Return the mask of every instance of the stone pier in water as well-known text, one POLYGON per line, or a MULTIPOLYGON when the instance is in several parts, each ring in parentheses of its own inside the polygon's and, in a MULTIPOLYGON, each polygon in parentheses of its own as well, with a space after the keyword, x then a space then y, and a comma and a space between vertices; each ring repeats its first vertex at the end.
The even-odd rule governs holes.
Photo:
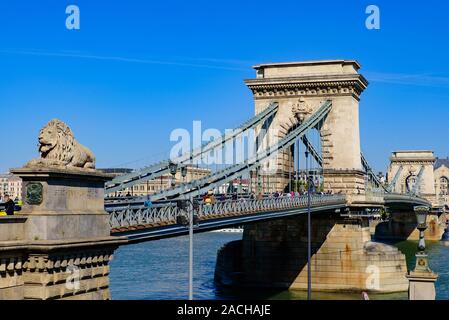
MULTIPOLYGON (((312 289, 316 291, 363 291, 384 293, 391 292, 402 292, 408 290, 407 271, 405 256, 395 247, 371 241, 368 221, 358 220, 345 220, 334 214, 314 214, 312 226, 312 289)), ((219 250, 215 275, 216 281, 224 285, 302 290, 307 290, 307 217, 305 215, 245 226, 243 240, 229 243, 219 250)))

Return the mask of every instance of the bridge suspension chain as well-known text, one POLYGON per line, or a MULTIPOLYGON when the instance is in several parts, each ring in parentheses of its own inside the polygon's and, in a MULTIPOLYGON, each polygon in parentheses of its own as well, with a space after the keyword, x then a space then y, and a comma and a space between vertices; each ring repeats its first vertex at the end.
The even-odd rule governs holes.
POLYGON ((389 192, 387 188, 383 185, 379 178, 378 178, 374 172, 363 154, 364 153, 361 153, 361 157, 362 165, 364 168, 369 177, 376 187, 381 188, 385 191, 388 192, 389 192))
MULTIPOLYGON (((364 156, 361 152, 361 157, 362 165, 367 173, 370 179, 374 182, 375 186, 379 188, 380 187, 386 191, 387 192, 392 192, 385 188, 379 178, 377 177, 364 156)), ((317 163, 321 168, 323 164, 323 160, 321 156, 308 139, 306 135, 304 135, 301 139, 308 150, 317 163)))
POLYGON ((419 190, 422 179, 424 172, 425 167, 423 166, 422 165, 418 174, 414 185, 410 193, 412 195, 418 195, 420 190, 419 190))
POLYGON ((403 170, 403 166, 401 164, 398 169, 392 181, 387 187, 387 192, 393 192, 394 188, 395 189, 397 181, 398 181, 401 174, 403 170))
POLYGON ((296 140, 301 137, 309 130, 317 126, 321 120, 323 120, 329 112, 332 106, 331 101, 325 101, 322 105, 316 112, 286 136, 274 145, 265 150, 260 151, 256 155, 240 164, 236 164, 215 173, 207 177, 178 185, 172 188, 161 191, 150 196, 151 201, 166 199, 170 197, 179 197, 184 198, 195 197, 218 186, 229 182, 240 176, 248 173, 261 165, 261 163, 270 159, 282 151, 294 144, 296 140))
POLYGON ((278 103, 273 102, 264 110, 252 118, 241 125, 230 134, 225 134, 219 139, 213 140, 190 152, 184 154, 174 159, 162 161, 141 170, 117 177, 105 184, 105 193, 110 194, 133 186, 140 183, 155 179, 159 177, 170 173, 170 165, 173 163, 180 167, 185 166, 190 161, 210 152, 215 149, 226 144, 229 141, 233 139, 249 129, 256 127, 257 125, 265 123, 268 119, 272 119, 276 113, 279 107, 278 103))

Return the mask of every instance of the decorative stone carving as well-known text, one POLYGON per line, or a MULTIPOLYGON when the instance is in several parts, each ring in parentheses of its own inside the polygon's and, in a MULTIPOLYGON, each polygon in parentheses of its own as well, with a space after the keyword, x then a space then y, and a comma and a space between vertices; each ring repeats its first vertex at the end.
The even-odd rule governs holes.
POLYGON ((43 199, 43 185, 40 183, 31 182, 26 185, 26 196, 25 200, 27 204, 32 205, 39 205, 42 203, 43 199))
POLYGON ((312 114, 312 109, 305 101, 303 97, 301 97, 298 101, 298 103, 293 104, 292 108, 292 112, 300 123, 302 123, 306 118, 307 117, 312 114))
POLYGON ((53 119, 45 126, 41 129, 38 140, 39 140, 39 146, 40 158, 32 160, 27 163, 26 167, 61 167, 65 168, 70 167, 80 168, 88 170, 92 170, 95 169, 95 158, 92 152, 86 147, 76 141, 70 128, 63 122, 57 119, 53 119))

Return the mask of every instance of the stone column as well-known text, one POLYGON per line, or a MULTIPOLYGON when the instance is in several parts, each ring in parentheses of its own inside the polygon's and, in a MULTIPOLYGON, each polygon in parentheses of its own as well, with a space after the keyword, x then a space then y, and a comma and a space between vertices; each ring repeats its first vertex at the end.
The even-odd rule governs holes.
POLYGON ((104 183, 112 177, 93 170, 69 169, 38 167, 15 169, 11 172, 23 179, 23 193, 24 205, 20 215, 27 219, 23 226, 22 242, 27 248, 26 258, 22 266, 23 294, 24 299, 110 299, 109 286, 109 263, 116 248, 121 244, 125 243, 127 239, 110 236, 109 218, 104 209, 104 183))
MULTIPOLYGON (((362 168, 360 148, 359 125, 359 97, 368 84, 365 78, 357 72, 361 66, 355 61, 349 60, 333 60, 331 61, 319 61, 263 64, 255 66, 257 75, 255 79, 245 80, 247 84, 254 94, 256 114, 262 111, 272 102, 279 102, 279 109, 271 127, 277 134, 278 138, 282 138, 298 124, 298 119, 295 115, 295 110, 302 110, 307 117, 317 110, 325 100, 332 100, 332 109, 320 128, 322 150, 325 190, 331 190, 335 192, 341 192, 351 195, 364 194, 365 188, 365 175, 362 168)), ((281 191, 288 183, 288 173, 285 168, 290 168, 291 160, 287 151, 271 161, 269 168, 281 177, 276 187, 281 191)))
POLYGON ((435 300, 436 296, 435 283, 438 277, 436 274, 427 272, 411 272, 407 276, 410 284, 409 291, 409 300, 435 300))

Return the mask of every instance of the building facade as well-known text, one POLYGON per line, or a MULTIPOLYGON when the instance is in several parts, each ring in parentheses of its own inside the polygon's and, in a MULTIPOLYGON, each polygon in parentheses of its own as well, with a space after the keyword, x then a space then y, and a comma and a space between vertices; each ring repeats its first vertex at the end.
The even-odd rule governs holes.
POLYGON ((12 199, 21 199, 22 195, 21 196, 22 184, 22 180, 18 177, 11 174, 0 174, 0 199, 3 199, 5 195, 9 195, 12 199))
POLYGON ((434 168, 435 188, 436 193, 437 201, 440 205, 444 205, 449 207, 449 158, 443 159, 437 158, 435 162, 434 168))

